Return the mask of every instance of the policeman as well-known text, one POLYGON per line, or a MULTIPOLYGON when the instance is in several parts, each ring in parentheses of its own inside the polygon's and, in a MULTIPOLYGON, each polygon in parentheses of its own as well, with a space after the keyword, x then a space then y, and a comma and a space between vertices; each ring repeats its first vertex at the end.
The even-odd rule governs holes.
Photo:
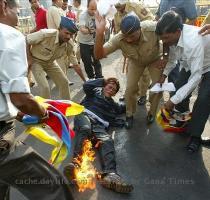
MULTIPOLYGON (((105 28, 105 19, 104 19, 98 15, 96 17, 96 34, 95 55, 98 59, 105 57, 109 54, 117 50, 117 49, 121 49, 123 53, 128 59, 128 66, 127 85, 125 94, 126 106, 126 128, 131 128, 133 124, 133 116, 136 110, 136 97, 138 90, 138 83, 139 79, 142 75, 144 70, 148 67, 149 72, 153 83, 157 81, 160 76, 160 70, 156 68, 161 62, 160 58, 161 50, 158 38, 155 33, 156 22, 152 21, 146 21, 142 22, 140 27, 140 22, 139 18, 135 15, 131 14, 124 17, 121 22, 121 32, 114 36, 103 47, 103 35, 105 28)), ((147 120, 149 122, 153 121, 162 94, 151 94, 150 99, 151 106, 148 113, 147 120)))
MULTIPOLYGON (((66 13, 62 10, 63 0, 53 0, 53 2, 52 6, 48 9, 47 16, 47 24, 49 29, 59 29, 62 15, 63 16, 66 16, 66 13)), ((57 63, 61 68, 66 76, 67 76, 67 70, 71 62, 72 66, 77 74, 78 74, 83 81, 85 81, 85 78, 80 66, 78 62, 76 63, 75 64, 75 60, 71 61, 71 57, 69 57, 67 56, 67 52, 65 52, 62 57, 56 60, 57 63)), ((75 46, 73 48, 75 49, 76 47, 72 39, 70 40, 69 41, 70 45, 71 45, 75 46)), ((69 85, 71 85, 74 83, 69 81, 69 85)))
MULTIPOLYGON (((114 27, 115 33, 118 33, 120 30, 120 24, 123 17, 127 14, 131 12, 133 12, 138 16, 141 21, 148 20, 154 20, 154 17, 150 10, 141 3, 139 2, 129 2, 126 0, 119 0, 119 1, 116 5, 115 3, 115 7, 117 10, 116 14, 114 16, 114 27)), ((139 94, 138 94, 140 98, 138 100, 138 104, 140 105, 144 105, 146 102, 146 93, 148 88, 150 84, 150 78, 148 70, 146 69, 143 74, 141 79, 139 81, 139 94)))
POLYGON ((119 0, 119 2, 115 4, 115 7, 117 10, 116 14, 114 16, 115 32, 118 33, 120 30, 120 25, 122 18, 126 15, 131 12, 133 12, 138 16, 141 21, 148 20, 153 20, 154 18, 154 17, 150 10, 141 3, 139 2, 128 2, 128 0, 119 0))
POLYGON ((44 29, 32 34, 27 35, 28 51, 29 56, 32 58, 32 70, 40 90, 40 95, 45 98, 51 98, 49 86, 46 78, 45 73, 49 76, 56 85, 59 90, 61 99, 70 99, 70 93, 69 89, 68 80, 64 73, 59 66, 55 61, 56 60, 63 56, 66 51, 73 64, 77 65, 77 61, 75 55, 73 51, 73 46, 69 41, 72 36, 77 32, 77 28, 73 21, 65 17, 61 17, 61 21, 59 30, 51 29, 44 29))

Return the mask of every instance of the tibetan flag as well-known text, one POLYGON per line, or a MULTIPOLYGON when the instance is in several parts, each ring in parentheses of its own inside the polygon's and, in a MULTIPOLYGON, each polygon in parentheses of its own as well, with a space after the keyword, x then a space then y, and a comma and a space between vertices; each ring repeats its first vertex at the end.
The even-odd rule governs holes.
POLYGON ((25 131, 26 134, 30 134, 39 140, 47 144, 54 146, 54 148, 51 154, 50 158, 49 163, 53 164, 56 167, 58 167, 60 163, 62 163, 66 158, 68 154, 68 151, 66 145, 60 140, 56 137, 49 134, 48 133, 45 129, 43 125, 37 125, 35 126, 29 126, 25 131))
POLYGON ((189 121, 191 118, 191 113, 187 112, 188 113, 181 113, 173 111, 171 113, 166 110, 167 109, 161 108, 157 114, 156 119, 157 124, 166 132, 175 133, 181 133, 186 132, 187 128, 186 126, 189 121), (183 122, 181 126, 177 126, 176 123, 179 122, 183 122))
POLYGON ((56 135, 57 135, 60 140, 59 141, 54 139, 44 130, 40 124, 34 125, 29 127, 25 132, 32 135, 38 139, 44 142, 52 145, 55 146, 55 147, 51 155, 50 162, 56 165, 60 164, 67 156, 69 153, 71 149, 71 140, 74 136, 74 132, 72 131, 70 127, 67 119, 66 116, 78 115, 79 114, 84 111, 84 107, 71 101, 53 100, 47 100, 40 97, 35 97, 36 101, 46 108, 47 109, 49 114, 49 118, 44 121, 43 125, 46 125, 51 128, 56 135))
POLYGON ((84 106, 81 105, 73 102, 69 100, 55 100, 45 99, 39 96, 36 96, 35 98, 37 102, 44 106, 46 108, 50 105, 56 108, 64 115, 68 117, 70 116, 74 116, 79 114, 83 112, 84 110, 84 106))

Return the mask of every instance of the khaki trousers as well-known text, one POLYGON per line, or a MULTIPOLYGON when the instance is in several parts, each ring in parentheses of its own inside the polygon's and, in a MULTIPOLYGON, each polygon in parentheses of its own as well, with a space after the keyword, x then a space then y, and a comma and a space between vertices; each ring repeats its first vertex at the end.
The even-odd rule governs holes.
MULTIPOLYGON (((161 74, 161 71, 158 69, 154 67, 150 67, 140 66, 139 65, 138 61, 136 61, 129 59, 128 64, 127 84, 126 89, 125 95, 126 109, 126 116, 129 117, 133 115, 136 111, 136 104, 138 91, 139 89, 138 84, 139 80, 142 76, 143 73, 146 68, 148 68, 150 76, 152 81, 152 85, 156 83, 159 79, 161 74)), ((162 93, 150 93, 149 100, 149 101, 151 104, 150 108, 149 113, 155 116, 159 103, 160 100, 162 96, 162 93)))
POLYGON ((46 77, 46 73, 55 84, 59 91, 59 98, 66 100, 70 100, 70 92, 68 80, 66 76, 62 70, 59 66, 55 61, 51 63, 43 62, 34 60, 32 66, 32 71, 39 88, 39 95, 43 97, 48 99, 51 98, 49 85, 47 80, 46 77))
POLYGON ((138 86, 139 84, 139 90, 138 95, 139 97, 146 96, 147 91, 150 85, 150 76, 149 72, 147 68, 146 67, 142 75, 142 76, 139 81, 138 86))
POLYGON ((67 76, 67 72, 69 65, 69 61, 68 63, 69 60, 67 55, 65 55, 55 61, 57 62, 57 63, 60 67, 66 76, 67 76))

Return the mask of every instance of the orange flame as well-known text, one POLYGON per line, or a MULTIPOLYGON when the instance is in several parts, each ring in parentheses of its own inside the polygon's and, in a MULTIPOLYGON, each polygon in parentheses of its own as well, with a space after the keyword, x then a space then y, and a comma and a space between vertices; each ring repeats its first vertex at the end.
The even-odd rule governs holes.
POLYGON ((81 156, 80 154, 77 158, 74 158, 74 162, 76 162, 77 163, 79 167, 74 169, 75 179, 76 179, 76 183, 79 189, 79 192, 83 192, 87 189, 94 189, 96 186, 96 170, 93 166, 93 162, 95 159, 95 153, 92 149, 92 145, 91 141, 87 140, 85 140, 83 144, 82 152, 81 156))

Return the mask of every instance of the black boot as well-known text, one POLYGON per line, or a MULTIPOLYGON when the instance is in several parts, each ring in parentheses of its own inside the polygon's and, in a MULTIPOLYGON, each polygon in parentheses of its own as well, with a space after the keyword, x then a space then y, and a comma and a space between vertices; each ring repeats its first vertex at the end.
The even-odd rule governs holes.
POLYGON ((127 129, 131 129, 133 126, 133 116, 129 116, 131 117, 126 117, 125 128, 127 129))

